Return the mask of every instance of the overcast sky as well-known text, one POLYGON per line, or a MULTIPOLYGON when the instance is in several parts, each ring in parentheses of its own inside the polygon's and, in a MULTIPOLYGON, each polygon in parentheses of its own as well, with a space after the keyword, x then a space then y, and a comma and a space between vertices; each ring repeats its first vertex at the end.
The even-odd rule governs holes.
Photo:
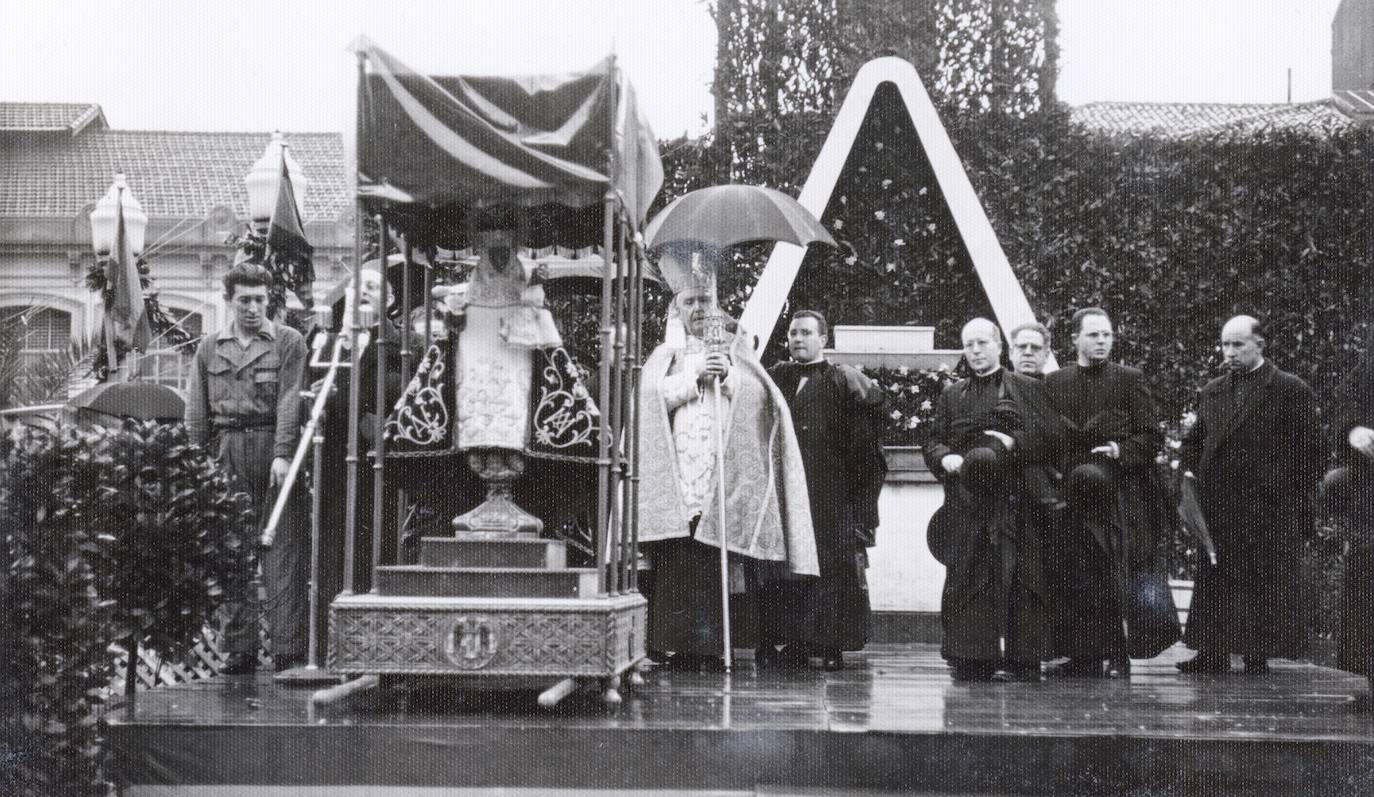
MULTIPOLYGON (((701 0, 315 0, 99 0, 6 0, 0 15, 0 100, 97 102, 113 127, 127 129, 347 131, 351 126, 355 65, 346 45, 362 32, 417 70, 442 73, 559 71, 590 65, 613 47, 632 79, 655 131, 662 138, 703 131, 712 103, 709 91, 715 48, 714 26, 701 0)), ((1060 97, 1073 104, 1096 100, 1183 102, 1283 102, 1288 68, 1292 67, 1294 100, 1325 98, 1330 90, 1330 22, 1340 0, 1059 0, 1062 34, 1060 97)))

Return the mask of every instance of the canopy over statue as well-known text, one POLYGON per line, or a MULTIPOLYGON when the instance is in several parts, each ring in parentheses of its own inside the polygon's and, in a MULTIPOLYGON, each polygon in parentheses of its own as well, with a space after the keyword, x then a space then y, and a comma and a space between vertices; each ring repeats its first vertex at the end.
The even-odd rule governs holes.
POLYGON ((536 209, 526 245, 543 246, 556 242, 579 247, 601 242, 601 208, 609 187, 636 228, 641 227, 664 178, 656 141, 636 102, 634 90, 610 56, 584 71, 552 75, 506 76, 430 76, 417 73, 363 36, 351 46, 371 67, 360 84, 358 102, 358 195, 370 204, 391 203, 397 226, 418 246, 464 247, 464 217, 466 209, 507 203, 536 209))

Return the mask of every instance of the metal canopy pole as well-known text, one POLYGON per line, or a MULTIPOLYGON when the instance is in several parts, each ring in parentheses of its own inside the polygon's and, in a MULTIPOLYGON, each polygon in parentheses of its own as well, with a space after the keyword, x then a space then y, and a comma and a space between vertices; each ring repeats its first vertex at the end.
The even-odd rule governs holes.
MULTIPOLYGON (((403 264, 402 283, 401 320, 399 326, 400 340, 401 386, 407 385, 412 377, 411 325, 412 295, 411 265, 413 250, 409 235, 402 235, 403 264)), ((402 487, 397 490, 396 525, 396 564, 404 564, 402 543, 404 539, 407 514, 409 507, 409 491, 402 487)), ((380 407, 380 411, 389 416, 392 407, 380 407)))
POLYGON ((626 526, 628 533, 629 591, 638 592, 638 541, 639 519, 640 455, 640 385, 642 368, 643 262, 642 246, 638 240, 634 240, 631 252, 631 302, 629 332, 629 377, 628 414, 627 425, 630 442, 627 448, 629 479, 626 526))
POLYGON ((384 332, 388 293, 386 274, 387 251, 389 247, 389 235, 384 216, 380 213, 375 216, 379 229, 379 240, 381 277, 376 302, 377 333, 374 343, 374 369, 375 391, 373 453, 373 481, 372 580, 370 593, 379 594, 378 569, 382 564, 383 525, 385 509, 384 459, 385 451, 384 439, 386 374, 387 362, 384 332))

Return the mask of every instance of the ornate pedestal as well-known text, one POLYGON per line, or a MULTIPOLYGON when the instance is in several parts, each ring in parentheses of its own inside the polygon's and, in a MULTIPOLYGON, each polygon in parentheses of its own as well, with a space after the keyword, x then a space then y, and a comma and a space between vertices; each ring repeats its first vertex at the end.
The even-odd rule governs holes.
POLYGON ((495 539, 462 534, 452 538, 425 538, 418 565, 381 567, 377 574, 378 594, 340 596, 331 604, 328 668, 343 675, 445 676, 472 683, 474 688, 545 688, 540 704, 551 706, 585 680, 598 681, 608 703, 620 703, 620 678, 643 660, 648 606, 640 594, 599 595, 594 569, 566 567, 565 542, 526 537, 495 539))
POLYGON ((512 498, 512 484, 524 471, 524 459, 520 452, 495 448, 473 450, 468 455, 468 465, 483 481, 487 491, 486 499, 474 509, 455 518, 451 524, 459 535, 470 534, 474 538, 499 538, 526 535, 536 538, 542 530, 542 522, 519 507, 512 498))

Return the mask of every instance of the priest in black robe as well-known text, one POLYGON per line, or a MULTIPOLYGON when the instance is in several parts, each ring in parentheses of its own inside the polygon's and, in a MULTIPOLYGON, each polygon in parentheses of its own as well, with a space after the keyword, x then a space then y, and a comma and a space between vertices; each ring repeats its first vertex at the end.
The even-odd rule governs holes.
POLYGON ((1183 642, 1199 652, 1193 659, 1176 665, 1184 673, 1218 674, 1230 671, 1230 653, 1242 654, 1246 674, 1267 674, 1269 657, 1296 658, 1305 648, 1304 604, 1301 579, 1303 542, 1314 530, 1312 497, 1326 460, 1313 390, 1301 378, 1281 370, 1264 357, 1264 336, 1256 318, 1242 315, 1229 320, 1221 331, 1221 349, 1227 373, 1208 382, 1202 389, 1195 422, 1182 443, 1182 464, 1186 476, 1197 477, 1203 513, 1216 550, 1216 564, 1200 551, 1195 589, 1183 642))
POLYGON ((1041 541, 1024 488, 1024 465, 1044 458, 1045 444, 1034 421, 1028 421, 1028 410, 1042 386, 1035 380, 1009 372, 1000 366, 1001 333, 990 320, 974 319, 962 331, 964 356, 974 375, 947 386, 938 399, 929 442, 924 449, 925 462, 945 487, 946 501, 931 520, 928 536, 934 555, 947 569, 941 604, 942 652, 956 681, 989 681, 999 669, 1020 680, 1040 681, 1040 662, 1046 651, 1046 605, 1040 559, 1041 541))
POLYGON ((1078 361, 1048 375, 1044 381, 1065 428, 1060 471, 1065 475, 1061 488, 1068 505, 1058 535, 1056 555, 1064 564, 1065 579, 1053 584, 1054 655, 1071 657, 1057 672, 1062 675, 1123 678, 1130 675, 1130 657, 1154 656, 1178 639, 1177 619, 1164 610, 1148 615, 1155 623, 1131 622, 1141 596, 1172 604, 1170 596, 1142 592, 1147 584, 1163 584, 1162 549, 1171 511, 1154 463, 1163 441, 1155 403, 1140 370, 1109 361, 1115 336, 1109 316, 1100 308, 1084 308, 1072 317, 1078 361))
POLYGON ((794 314, 787 334, 792 361, 774 366, 767 371, 786 399, 803 460, 821 577, 775 581, 766 586, 760 597, 762 640, 756 658, 762 666, 774 661, 800 663, 816 655, 827 670, 843 669, 842 652, 861 650, 869 639, 870 603, 866 575, 868 547, 874 545, 879 522, 878 502, 887 468, 880 444, 884 398, 873 382, 853 367, 829 363, 821 353, 828 341, 828 323, 820 313, 807 310, 794 314), (774 645, 785 643, 780 655, 774 645))
POLYGON ((1347 556, 1341 608, 1338 665, 1341 669, 1366 676, 1370 681, 1371 693, 1362 697, 1363 707, 1368 711, 1374 703, 1374 336, 1371 337, 1355 369, 1349 374, 1341 388, 1333 411, 1332 428, 1339 467, 1328 475, 1322 491, 1329 509, 1348 514, 1356 539, 1347 556))

